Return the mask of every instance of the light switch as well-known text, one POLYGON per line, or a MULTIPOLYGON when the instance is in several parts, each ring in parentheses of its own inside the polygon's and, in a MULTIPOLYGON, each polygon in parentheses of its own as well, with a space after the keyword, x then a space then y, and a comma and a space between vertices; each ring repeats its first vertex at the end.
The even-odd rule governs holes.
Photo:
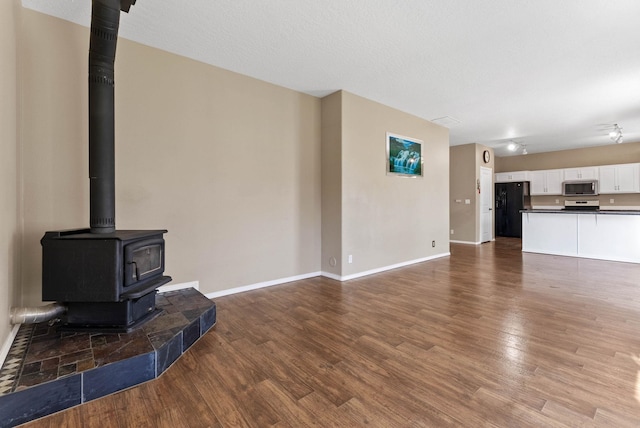
POLYGON ((465 204, 470 204, 471 203, 470 199, 465 199, 465 204))

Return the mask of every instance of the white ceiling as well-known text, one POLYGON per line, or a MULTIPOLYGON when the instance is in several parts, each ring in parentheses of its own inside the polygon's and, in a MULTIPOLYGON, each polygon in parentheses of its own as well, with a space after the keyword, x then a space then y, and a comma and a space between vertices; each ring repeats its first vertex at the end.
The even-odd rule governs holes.
MULTIPOLYGON (((129 13, 122 13, 120 35, 128 39, 315 96, 321 96, 342 89, 429 120, 449 116, 461 122, 450 127, 451 145, 479 143, 494 147, 498 156, 507 155, 506 144, 511 140, 525 145, 529 153, 612 144, 602 124, 620 124, 625 142, 640 142, 640 0, 231 0, 138 0, 129 13)), ((89 27, 90 0, 22 0, 23 6, 89 27)))

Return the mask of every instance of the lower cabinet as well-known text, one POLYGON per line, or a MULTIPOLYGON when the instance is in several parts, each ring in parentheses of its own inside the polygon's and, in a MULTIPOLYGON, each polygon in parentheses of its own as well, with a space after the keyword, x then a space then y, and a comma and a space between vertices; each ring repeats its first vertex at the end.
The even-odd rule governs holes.
POLYGON ((523 213, 522 226, 522 250, 526 252, 533 252, 560 255, 568 255, 577 256, 577 214, 533 213, 523 213))
POLYGON ((578 215, 578 255, 582 257, 631 262, 640 262, 640 215, 605 215, 591 214, 589 215, 578 215))
POLYGON ((530 213, 523 213, 522 226, 522 251, 529 252, 627 262, 640 263, 640 215, 610 214, 583 213, 577 214, 553 213, 530 213))

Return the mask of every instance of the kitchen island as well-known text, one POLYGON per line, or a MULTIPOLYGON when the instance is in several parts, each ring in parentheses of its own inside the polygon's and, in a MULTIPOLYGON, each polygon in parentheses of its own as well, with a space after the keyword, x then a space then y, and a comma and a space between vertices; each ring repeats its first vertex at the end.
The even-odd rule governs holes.
POLYGON ((522 251, 529 252, 627 262, 640 263, 640 211, 625 211, 605 210, 591 211, 530 209, 522 211, 522 251))

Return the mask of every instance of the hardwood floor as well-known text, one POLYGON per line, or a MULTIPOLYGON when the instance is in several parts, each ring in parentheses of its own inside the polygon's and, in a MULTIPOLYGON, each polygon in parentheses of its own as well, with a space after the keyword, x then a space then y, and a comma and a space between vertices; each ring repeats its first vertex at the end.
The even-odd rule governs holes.
POLYGON ((95 426, 132 427, 206 427, 265 426, 382 427, 462 426, 471 427, 557 427, 572 426, 640 427, 640 265, 521 253, 519 240, 504 238, 481 246, 451 245, 452 256, 342 283, 320 277, 216 299, 219 322, 159 379, 34 422, 28 427, 95 426))

